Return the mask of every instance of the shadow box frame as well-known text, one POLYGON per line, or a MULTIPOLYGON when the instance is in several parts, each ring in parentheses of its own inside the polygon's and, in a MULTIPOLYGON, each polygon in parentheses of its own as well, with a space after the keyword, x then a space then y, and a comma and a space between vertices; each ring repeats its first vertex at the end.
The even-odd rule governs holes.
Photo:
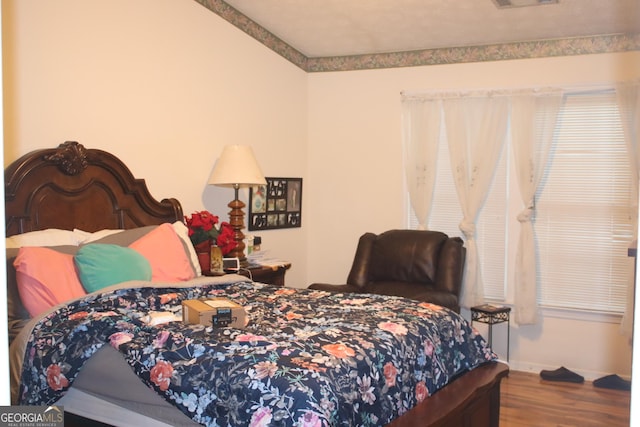
POLYGON ((302 178, 265 177, 267 184, 251 187, 249 193, 248 231, 293 228, 300 228, 302 223, 302 178))

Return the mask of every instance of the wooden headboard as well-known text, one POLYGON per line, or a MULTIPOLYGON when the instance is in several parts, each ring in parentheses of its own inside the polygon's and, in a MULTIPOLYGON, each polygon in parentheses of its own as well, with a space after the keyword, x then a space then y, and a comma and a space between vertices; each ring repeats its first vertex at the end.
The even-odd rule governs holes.
POLYGON ((6 236, 50 228, 72 229, 76 228, 91 232, 103 229, 126 229, 184 220, 180 202, 172 198, 158 201, 152 197, 143 179, 136 179, 122 161, 110 153, 96 149, 87 149, 77 142, 67 141, 52 149, 44 149, 33 151, 19 158, 5 169, 5 198, 6 236))

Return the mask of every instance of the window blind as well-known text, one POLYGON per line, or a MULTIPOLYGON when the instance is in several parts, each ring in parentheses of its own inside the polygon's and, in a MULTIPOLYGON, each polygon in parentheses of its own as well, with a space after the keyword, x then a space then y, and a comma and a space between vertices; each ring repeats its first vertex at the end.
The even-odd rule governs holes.
POLYGON ((627 287, 633 276, 633 263, 626 254, 633 238, 633 190, 631 173, 614 92, 599 92, 567 95, 559 119, 549 164, 537 195, 534 226, 538 248, 539 302, 541 306, 581 309, 620 313, 624 311, 627 287))

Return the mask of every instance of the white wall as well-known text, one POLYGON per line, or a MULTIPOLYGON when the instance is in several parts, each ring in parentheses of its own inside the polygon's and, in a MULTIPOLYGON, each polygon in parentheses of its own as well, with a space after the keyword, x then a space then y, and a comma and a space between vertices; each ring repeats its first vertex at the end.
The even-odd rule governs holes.
MULTIPOLYGON (((640 52, 393 69, 310 74, 305 73, 192 0, 61 0, 45 2, 36 0, 3 0, 4 164, 31 150, 54 146, 66 140, 77 140, 91 148, 107 149, 123 159, 137 177, 144 177, 156 198, 175 197, 182 201, 185 213, 204 208, 224 216, 233 193, 229 190, 206 187, 206 180, 223 145, 231 142, 252 145, 266 176, 303 176, 303 228, 262 232, 265 247, 294 263, 286 282, 303 287, 312 281, 341 282, 346 279, 358 237, 365 231, 379 232, 404 225, 403 180, 400 125, 400 91, 407 90, 479 88, 593 84, 640 77, 640 52)), ((563 319, 546 315, 539 326, 512 329, 511 366, 531 370, 564 365, 590 376, 612 373, 630 375, 630 346, 618 334, 617 324, 563 319), (591 339, 576 339, 591 333, 591 339)), ((495 329, 496 347, 503 335, 495 329)))
MULTIPOLYGON (((640 381, 632 381, 630 408, 630 426, 635 426, 640 425, 640 381)), ((635 292, 634 299, 634 323, 633 336, 632 338, 634 342, 640 342, 640 292, 635 292)), ((634 349, 632 357, 632 364, 637 370, 640 365, 640 345, 634 349)), ((636 255, 635 260, 635 272, 640 271, 640 260, 636 255)), ((640 276, 636 274, 635 279, 635 288, 638 289, 640 282, 640 276)), ((640 212, 638 212, 638 221, 640 221, 640 212)))
MULTIPOLYGON (((32 149, 54 147, 66 140, 77 140, 89 148, 100 148, 116 154, 128 165, 136 177, 144 178, 156 198, 174 197, 181 201, 185 214, 205 208, 227 219, 227 203, 233 199, 233 190, 206 186, 206 181, 223 146, 232 143, 251 145, 266 176, 304 177, 307 169, 306 74, 302 71, 193 0, 58 0, 54 2, 33 0, 3 0, 4 11, 5 165, 32 149)), ((262 231, 263 247, 294 263, 287 277, 293 283, 304 283, 305 252, 299 250, 306 240, 306 227, 282 231, 262 231)))
MULTIPOLYGON (((7 316, 8 308, 6 304, 0 304, 0 335, 0 348, 8 348, 8 335, 3 331, 6 331, 8 327, 8 320, 7 316)), ((4 351, 0 351, 0 378, 9 378, 9 363, 8 352, 4 351)), ((8 406, 10 403, 10 395, 8 387, 0 387, 0 406, 8 406)), ((7 301, 6 285, 0 291, 0 301, 7 301)), ((6 263, 0 263, 0 277, 6 277, 6 263)), ((3 127, 3 120, 2 107, 0 104, 0 123, 3 127)), ((2 224, 5 221, 4 210, 0 214, 0 218, 2 218, 2 224)), ((4 198, 4 184, 0 190, 3 200, 4 198)), ((2 248, 3 252, 5 249, 5 244, 3 239, 2 248)), ((2 98, 2 89, 0 89, 0 98, 2 98)), ((5 236, 5 232, 3 228, 2 238, 5 236)), ((0 8, 0 19, 3 11, 0 8)), ((2 26, 0 22, 0 32, 2 26)), ((2 136, 0 136, 0 141, 2 141, 2 136)), ((0 41, 3 39, 0 35, 0 41)))
MULTIPOLYGON (((404 228, 404 200, 400 112, 400 92, 451 89, 530 87, 549 85, 593 85, 640 77, 640 52, 404 68, 310 74, 309 82, 309 167, 306 191, 314 196, 307 218, 311 224, 308 232, 308 276, 312 282, 344 283, 350 268, 358 237, 366 231, 379 232, 392 228, 404 228)), ((590 378, 612 373, 629 376, 631 371, 631 346, 619 333, 618 323, 594 321, 591 317, 578 321, 545 314, 540 325, 511 329, 511 360, 513 368, 534 371, 563 365, 590 378)), ((497 348, 506 348, 506 333, 496 324, 494 338, 497 348)))

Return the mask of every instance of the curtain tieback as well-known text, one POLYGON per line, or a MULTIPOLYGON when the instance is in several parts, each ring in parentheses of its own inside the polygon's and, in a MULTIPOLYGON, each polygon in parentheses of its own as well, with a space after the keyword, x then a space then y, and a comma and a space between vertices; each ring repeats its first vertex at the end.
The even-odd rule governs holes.
POLYGON ((474 238, 476 230, 476 225, 475 223, 463 220, 460 224, 459 227, 467 239, 467 240, 472 239, 474 238))
POLYGON ((529 207, 528 207, 522 211, 518 214, 517 218, 520 223, 529 222, 530 222, 533 215, 533 208, 529 207))

